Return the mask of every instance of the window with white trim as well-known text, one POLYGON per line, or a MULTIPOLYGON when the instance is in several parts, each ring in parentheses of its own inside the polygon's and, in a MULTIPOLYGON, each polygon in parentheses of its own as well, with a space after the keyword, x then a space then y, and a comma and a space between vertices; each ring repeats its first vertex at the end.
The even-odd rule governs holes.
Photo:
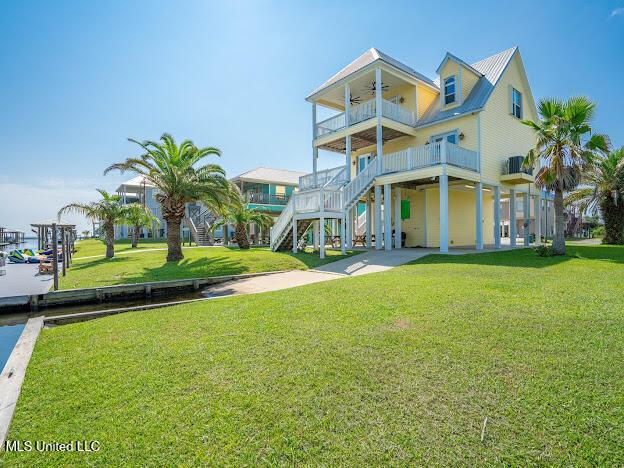
POLYGON ((429 141, 431 142, 429 143, 437 143, 443 140, 444 139, 446 139, 448 143, 458 144, 458 130, 453 130, 453 131, 442 134, 435 135, 430 137, 429 141))
POLYGON ((522 120, 522 95, 519 91, 512 87, 511 96, 511 114, 518 118, 522 120))
POLYGON ((454 75, 447 77, 444 81, 444 99, 445 105, 451 104, 456 101, 456 79, 454 75))

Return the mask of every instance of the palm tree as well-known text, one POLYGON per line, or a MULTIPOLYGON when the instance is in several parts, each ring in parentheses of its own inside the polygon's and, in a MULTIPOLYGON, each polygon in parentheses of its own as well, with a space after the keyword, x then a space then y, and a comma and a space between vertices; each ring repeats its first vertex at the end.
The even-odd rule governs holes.
POLYGON ((110 194, 102 189, 96 189, 103 198, 99 201, 87 203, 71 203, 61 208, 58 212, 59 219, 64 213, 71 212, 75 212, 83 215, 93 221, 100 221, 104 235, 106 246, 106 258, 113 258, 114 254, 114 226, 124 222, 126 216, 127 210, 126 206, 122 204, 122 198, 120 195, 110 194))
POLYGON ((583 176, 582 182, 583 186, 569 194, 565 200, 565 204, 577 206, 582 214, 595 211, 596 206, 600 208, 605 224, 605 235, 602 242, 609 244, 624 244, 624 146, 599 159, 583 176))
POLYGON ((81 233, 85 239, 89 237, 90 233, 90 231, 88 230, 83 230, 81 233))
POLYGON ((203 199, 220 206, 227 201, 228 183, 225 177, 225 172, 219 165, 213 164, 198 165, 209 155, 221 156, 220 150, 214 147, 198 148, 189 140, 185 140, 178 146, 172 136, 165 133, 160 137, 160 142, 152 141, 141 142, 128 139, 141 147, 144 153, 137 157, 129 158, 124 162, 111 165, 105 170, 105 174, 113 170, 130 171, 143 176, 146 181, 154 185, 158 190, 156 197, 162 208, 162 217, 166 220, 168 250, 167 261, 177 261, 183 258, 180 235, 181 222, 185 215, 185 204, 203 199))
POLYGON ((237 200, 233 200, 231 205, 226 215, 226 219, 230 222, 235 225, 235 230, 234 237, 237 244, 240 249, 249 249, 250 245, 247 231, 250 224, 253 223, 263 228, 267 228, 271 226, 273 222, 272 218, 268 215, 260 212, 253 208, 249 208, 240 196, 237 200))
POLYGON ((535 177, 536 186, 554 192, 555 226, 555 233, 553 241, 553 253, 557 255, 565 255, 565 243, 564 192, 572 191, 578 186, 583 172, 591 167, 599 152, 608 151, 608 138, 601 134, 592 134, 591 122, 595 111, 595 104, 585 97, 572 97, 565 101, 554 99, 544 99, 539 102, 538 109, 541 119, 539 123, 527 120, 522 121, 534 130, 537 142, 535 148, 529 151, 524 160, 524 167, 532 167, 541 161, 541 165, 535 177))
POLYGON ((125 219, 126 225, 133 227, 132 236, 132 248, 137 248, 139 239, 140 232, 143 227, 151 227, 155 224, 160 224, 160 221, 151 212, 148 207, 137 203, 133 203, 128 205, 127 206, 127 211, 125 219))

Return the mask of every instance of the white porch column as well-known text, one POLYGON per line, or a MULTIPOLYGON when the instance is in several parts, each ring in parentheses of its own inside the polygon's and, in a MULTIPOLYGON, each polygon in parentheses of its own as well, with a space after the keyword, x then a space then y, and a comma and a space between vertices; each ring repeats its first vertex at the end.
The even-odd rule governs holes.
POLYGON ((534 197, 535 203, 535 241, 537 245, 541 245, 542 241, 541 240, 541 220, 542 214, 541 207, 542 203, 541 202, 541 193, 534 197))
POLYGON ((370 249, 372 244, 371 245, 372 223, 372 215, 371 210, 372 206, 371 201, 371 193, 369 189, 366 195, 366 230, 365 234, 366 238, 366 248, 370 249))
POLYGON ((341 220, 340 224, 341 230, 340 239, 341 247, 341 251, 342 255, 346 255, 346 244, 345 240, 346 236, 345 229, 345 219, 344 214, 341 220))
POLYGON ((375 244, 375 250, 381 250, 382 246, 382 219, 381 198, 382 200, 381 185, 375 185, 375 202, 375 237, 376 235, 375 244))
POLYGON ((353 234, 352 230, 353 224, 353 211, 351 208, 346 211, 345 233, 346 237, 345 239, 347 248, 350 249, 353 247, 353 234))
POLYGON ((398 187, 394 189, 395 200, 394 211, 395 242, 395 249, 402 249, 402 231, 401 208, 401 189, 402 188, 398 187))
POLYGON ((439 190, 440 220, 440 253, 448 253, 448 175, 445 173, 439 177, 439 190))
POLYGON ((316 251, 319 247, 319 222, 314 220, 313 225, 313 249, 316 251))
POLYGON ((297 253, 297 219, 293 218, 292 235, 293 240, 293 244, 292 249, 293 253, 297 253))
POLYGON ((500 249, 501 245, 501 216, 500 193, 500 187, 495 185, 494 190, 494 217, 493 215, 494 223, 494 241, 496 249, 500 249))
POLYGON ((483 187, 481 181, 475 184, 476 218, 476 250, 483 250, 484 247, 483 242, 483 190, 482 192, 483 187))
POLYGON ((516 194, 515 189, 510 189, 509 191, 510 197, 509 195, 510 223, 509 228, 510 246, 515 248, 516 244, 517 230, 516 207, 516 194))
POLYGON ((317 223, 318 235, 319 240, 320 238, 320 257, 321 259, 325 258, 325 219, 321 213, 321 215, 320 219, 317 223))
POLYGON ((530 244, 530 196, 529 192, 525 192, 523 196, 523 205, 524 227, 523 231, 524 237, 524 246, 529 246, 530 244))
MULTIPOLYGON (((347 135, 345 138, 345 158, 346 178, 347 182, 351 180, 351 135, 347 135)), ((349 120, 350 116, 350 87, 349 83, 346 83, 344 89, 345 124, 345 127, 347 127, 347 131, 350 124, 349 120)))
POLYGON ((384 192, 384 249, 388 251, 392 250, 392 233, 391 216, 392 212, 391 201, 392 196, 391 191, 391 184, 385 184, 383 192, 384 192))
MULTIPOLYGON (((375 96, 376 112, 377 124, 376 129, 377 151, 377 161, 379 169, 378 174, 381 174, 381 170, 382 166, 381 164, 383 140, 382 117, 382 93, 376 91, 375 96)), ((377 68, 375 71, 376 90, 381 90, 382 83, 381 76, 381 69, 377 68)))
POLYGON ((316 122, 317 118, 316 111, 317 113, 316 103, 312 103, 312 130, 313 140, 312 144, 313 150, 313 175, 315 188, 318 184, 317 175, 318 149, 314 144, 314 141, 317 136, 317 127, 316 122))

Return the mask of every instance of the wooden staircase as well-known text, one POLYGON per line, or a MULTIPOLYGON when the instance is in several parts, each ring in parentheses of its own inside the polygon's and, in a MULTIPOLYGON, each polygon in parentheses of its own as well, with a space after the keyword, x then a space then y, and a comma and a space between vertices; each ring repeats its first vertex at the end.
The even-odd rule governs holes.
MULTIPOLYGON (((297 237, 299 249, 305 246, 305 242, 301 242, 304 238, 305 234, 311 225, 313 221, 312 219, 302 219, 297 221, 297 237)), ((292 222, 290 222, 288 230, 275 249, 275 250, 279 251, 283 251, 292 250, 292 222)))

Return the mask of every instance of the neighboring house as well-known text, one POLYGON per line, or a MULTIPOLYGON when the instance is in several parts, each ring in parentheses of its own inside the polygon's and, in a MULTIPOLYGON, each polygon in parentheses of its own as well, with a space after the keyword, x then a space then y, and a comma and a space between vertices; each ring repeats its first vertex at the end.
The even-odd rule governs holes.
MULTIPOLYGON (((122 198, 122 203, 126 204, 135 203, 141 203, 148 207, 154 216, 159 219, 159 224, 154 224, 151 229, 143 228, 140 237, 143 238, 166 238, 167 234, 167 229, 166 222, 162 216, 161 205, 155 198, 158 190, 141 176, 137 176, 119 185, 116 191, 122 198)), ((115 225, 115 239, 122 239, 131 238, 132 234, 132 227, 124 225, 115 225)), ((206 210, 201 203, 186 203, 186 212, 192 215, 206 210)), ((191 233, 186 223, 182 223, 181 232, 182 240, 188 240, 191 233)))
MULTIPOLYGON (((248 206, 271 216, 276 219, 282 212, 294 192, 298 191, 299 178, 306 174, 302 172, 262 167, 258 167, 234 177, 230 180, 239 188, 248 206)), ((269 231, 263 232, 261 228, 252 224, 250 228, 250 239, 253 244, 263 243, 269 239, 269 231)), ((230 226, 230 234, 234 228, 230 226)))
MULTIPOLYGON (((534 187, 534 177, 518 164, 535 143, 533 130, 522 123, 521 119, 538 120, 537 111, 519 50, 515 47, 471 64, 449 53, 442 58, 435 78, 431 79, 373 48, 336 74, 306 98, 312 104, 313 126, 312 173, 300 178, 300 191, 285 208, 272 230, 271 246, 273 250, 296 248, 297 241, 311 225, 322 242, 325 229, 318 229, 330 219, 341 224, 343 248, 350 247, 354 239, 370 247, 389 250, 402 238, 406 247, 437 247, 444 253, 452 246, 474 246, 481 250, 485 244, 501 245, 501 199, 509 198, 514 205, 518 199, 541 198, 541 192, 534 187), (317 171, 319 150, 341 153, 345 158, 344 165, 329 170, 317 171), (319 123, 316 118, 318 105, 336 111, 335 115, 319 123), (364 236, 358 236, 358 225, 364 217, 364 236)), ((516 244, 517 224, 517 220, 509 224, 511 245, 516 244)), ((528 230, 523 243, 529 244, 528 230)), ((536 231, 540 233, 541 223, 536 223, 536 231)))

